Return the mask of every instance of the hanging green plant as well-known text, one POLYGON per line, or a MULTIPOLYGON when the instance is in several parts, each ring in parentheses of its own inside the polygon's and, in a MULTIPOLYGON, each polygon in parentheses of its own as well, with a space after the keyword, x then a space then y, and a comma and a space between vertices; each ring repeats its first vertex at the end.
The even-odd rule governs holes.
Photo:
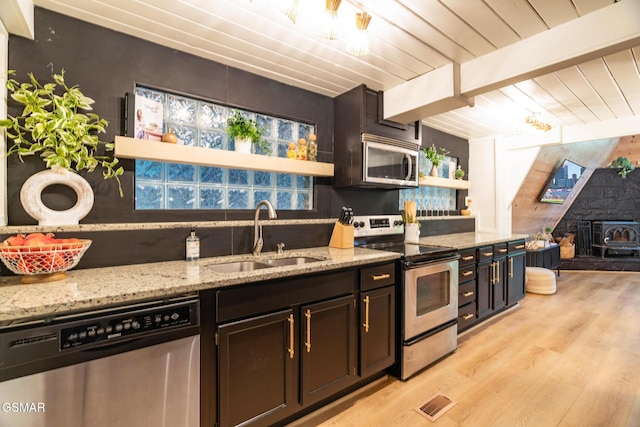
POLYGON ((613 161, 610 166, 612 168, 620 168, 618 173, 624 180, 628 174, 635 169, 632 163, 625 157, 619 157, 613 161))
MULTIPOLYGON (((122 167, 117 167, 118 158, 97 154, 102 145, 106 151, 114 151, 114 144, 100 141, 96 134, 105 132, 108 122, 91 112, 94 100, 84 95, 77 86, 68 86, 64 79, 65 70, 58 74, 53 74, 54 83, 41 84, 32 73, 28 74, 29 82, 21 83, 9 78, 6 85, 13 100, 24 106, 21 115, 0 120, 0 128, 6 129, 7 138, 14 143, 7 151, 7 156, 17 154, 22 162, 23 157, 39 154, 47 168, 59 167, 68 170, 93 172, 98 165, 104 168, 103 177, 116 179, 121 197, 123 193, 119 177, 124 171, 122 167)), ((14 70, 9 70, 9 75, 15 74, 14 70)))

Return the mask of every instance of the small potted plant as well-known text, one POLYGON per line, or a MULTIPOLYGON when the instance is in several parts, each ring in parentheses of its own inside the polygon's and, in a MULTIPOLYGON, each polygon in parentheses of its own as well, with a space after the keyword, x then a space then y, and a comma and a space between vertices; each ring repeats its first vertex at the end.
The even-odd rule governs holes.
POLYGON ((438 177, 438 173, 437 169, 448 153, 450 152, 441 147, 437 149, 433 143, 431 146, 423 149, 426 158, 431 162, 432 166, 430 173, 430 176, 438 177))
POLYGON ((246 153, 250 153, 252 144, 261 149, 261 151, 269 153, 270 152, 268 142, 262 138, 262 130, 257 124, 255 120, 251 120, 244 116, 235 108, 231 117, 228 117, 226 131, 230 139, 233 138, 235 151, 246 153))
POLYGON ((613 160, 609 167, 614 168, 618 168, 620 169, 618 173, 624 180, 628 174, 635 169, 632 163, 625 157, 618 157, 617 159, 613 160))
MULTIPOLYGON (((103 169, 104 178, 116 178, 121 198, 123 194, 118 176, 123 175, 124 169, 118 166, 118 158, 98 154, 102 150, 109 152, 114 150, 114 144, 100 141, 97 134, 104 133, 108 122, 91 112, 94 100, 84 95, 77 86, 69 86, 65 81, 65 70, 59 74, 52 74, 54 82, 42 84, 29 72, 29 82, 21 83, 10 77, 6 85, 13 101, 24 106, 21 115, 0 120, 0 129, 5 129, 8 140, 14 143, 7 149, 7 156, 15 154, 23 161, 23 157, 39 154, 48 169, 33 175, 26 181, 21 190, 21 202, 29 215, 40 220, 39 224, 75 224, 90 211, 93 202, 93 192, 88 182, 75 172, 83 171, 92 172, 100 165, 103 169), (40 201, 40 193, 46 186, 53 184, 64 184, 75 190, 78 200, 74 208, 64 211, 54 211, 45 207, 40 201)), ((9 70, 9 75, 15 74, 13 70, 9 70)))
POLYGON ((460 180, 465 176, 465 171, 461 169, 461 167, 459 164, 455 172, 455 179, 460 180))

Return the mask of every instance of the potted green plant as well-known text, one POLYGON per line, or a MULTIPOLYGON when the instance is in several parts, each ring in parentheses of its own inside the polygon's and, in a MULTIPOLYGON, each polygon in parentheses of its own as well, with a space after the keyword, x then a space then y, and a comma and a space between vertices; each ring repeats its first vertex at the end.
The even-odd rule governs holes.
POLYGON ((624 180, 628 174, 635 169, 632 163, 625 157, 618 157, 617 159, 613 160, 609 167, 614 168, 620 168, 618 173, 624 180))
POLYGON ((465 176, 465 171, 461 169, 461 167, 459 164, 455 172, 455 179, 460 180, 465 176))
MULTIPOLYGON (((44 223, 54 224, 59 220, 54 218, 42 218, 33 215, 60 217, 60 222, 70 218, 72 224, 87 214, 93 203, 93 192, 87 181, 75 172, 85 171, 92 172, 100 165, 104 170, 103 177, 116 179, 121 198, 123 194, 119 177, 124 171, 118 164, 117 158, 99 154, 101 150, 114 151, 114 144, 100 141, 97 134, 104 133, 108 122, 91 112, 94 100, 84 95, 77 86, 69 86, 65 81, 65 70, 58 74, 53 74, 53 82, 42 84, 29 72, 29 82, 20 83, 11 77, 6 84, 12 100, 24 106, 21 115, 0 120, 0 128, 5 129, 8 140, 14 143, 7 149, 7 157, 16 153, 22 161, 24 156, 40 155, 48 169, 29 178, 21 189, 21 201, 28 214, 44 223), (39 192, 52 182, 67 185, 76 191, 78 201, 75 207, 58 214, 50 209, 34 205, 41 202, 39 192), (88 203, 88 209, 80 218, 74 219, 81 209, 85 209, 88 203), (37 195, 37 202, 30 199, 37 195)), ((9 75, 16 74, 11 69, 9 75)))
POLYGON ((449 153, 450 152, 441 147, 437 149, 433 143, 432 145, 423 149, 426 158, 431 162, 432 166, 430 173, 431 176, 438 176, 437 168, 449 153))
POLYGON ((269 143, 262 138, 262 129, 258 126, 256 121, 243 116, 236 108, 227 121, 226 131, 229 137, 234 139, 234 143, 235 151, 250 153, 252 144, 261 149, 261 151, 269 153, 269 143))

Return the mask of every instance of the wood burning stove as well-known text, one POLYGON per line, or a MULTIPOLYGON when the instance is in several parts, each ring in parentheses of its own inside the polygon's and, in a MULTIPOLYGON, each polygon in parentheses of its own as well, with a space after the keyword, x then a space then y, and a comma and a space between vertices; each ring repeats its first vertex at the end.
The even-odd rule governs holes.
POLYGON ((594 255, 600 254, 603 258, 607 255, 638 255, 640 252, 640 223, 632 221, 592 221, 592 245, 594 255))

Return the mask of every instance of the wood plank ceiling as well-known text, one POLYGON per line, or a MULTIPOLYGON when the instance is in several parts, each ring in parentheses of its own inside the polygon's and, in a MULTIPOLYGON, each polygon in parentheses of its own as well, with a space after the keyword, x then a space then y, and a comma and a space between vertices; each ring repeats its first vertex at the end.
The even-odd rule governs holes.
MULTIPOLYGON (((531 37, 605 7, 618 7, 609 0, 343 0, 338 12, 344 30, 338 40, 326 40, 317 36, 324 0, 299 0, 302 7, 295 25, 275 9, 270 0, 34 0, 35 5, 302 88, 332 97, 363 83, 376 90, 388 90, 452 62, 461 64, 531 37), (346 42, 355 22, 355 12, 367 11, 372 17, 369 27, 370 53, 363 57, 354 57, 345 51, 346 42)), ((524 118, 532 113, 539 113, 540 120, 551 124, 555 127, 580 125, 640 115, 640 45, 475 96, 475 106, 459 108, 422 119, 426 125, 469 139, 498 135, 516 135, 527 129, 524 118)), ((630 19, 640 24, 640 15, 630 19)), ((640 0, 620 0, 624 2, 636 2, 640 0)), ((490 74, 492 70, 478 70, 490 74)))

